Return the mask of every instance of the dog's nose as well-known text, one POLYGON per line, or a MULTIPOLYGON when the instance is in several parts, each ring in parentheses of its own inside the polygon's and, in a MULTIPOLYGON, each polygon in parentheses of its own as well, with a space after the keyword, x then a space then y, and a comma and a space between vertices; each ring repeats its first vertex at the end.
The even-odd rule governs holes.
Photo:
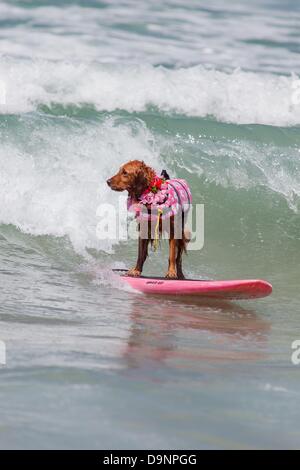
POLYGON ((110 187, 111 185, 111 178, 106 181, 108 186, 110 187))

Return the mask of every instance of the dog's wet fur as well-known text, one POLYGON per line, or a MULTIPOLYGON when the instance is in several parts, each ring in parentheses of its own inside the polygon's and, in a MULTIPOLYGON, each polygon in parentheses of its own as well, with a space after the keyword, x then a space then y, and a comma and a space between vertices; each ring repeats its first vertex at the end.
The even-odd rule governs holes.
MULTIPOLYGON (((142 194, 149 187, 151 180, 155 177, 155 172, 152 168, 148 166, 142 161, 136 160, 132 160, 121 166, 118 172, 107 181, 108 186, 115 191, 123 191, 127 190, 129 195, 133 200, 138 202, 142 194)), ((185 250, 186 253, 186 246, 189 240, 189 236, 188 232, 184 230, 184 224, 182 224, 182 229, 181 238, 174 238, 174 216, 171 215, 168 233, 169 235, 169 263, 168 270, 165 277, 175 279, 184 279, 182 268, 182 255, 185 250)), ((140 223, 139 226, 138 255, 137 261, 135 266, 127 272, 128 276, 140 277, 145 261, 148 255, 148 250, 149 242, 153 243, 153 239, 151 235, 151 223, 149 220, 148 225, 148 238, 141 237, 140 223)), ((160 236, 163 228, 161 219, 159 227, 160 236)), ((151 209, 151 205, 147 208, 151 209)))

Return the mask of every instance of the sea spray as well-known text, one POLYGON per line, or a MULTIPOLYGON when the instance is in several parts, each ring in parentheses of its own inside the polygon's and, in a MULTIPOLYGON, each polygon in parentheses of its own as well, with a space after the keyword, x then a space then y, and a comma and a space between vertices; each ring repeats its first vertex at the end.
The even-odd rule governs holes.
POLYGON ((0 63, 0 79, 6 90, 6 101, 0 105, 0 114, 17 114, 38 110, 42 107, 54 108, 59 104, 62 116, 69 107, 83 108, 87 106, 96 110, 112 112, 118 110, 130 112, 140 112, 154 107, 161 113, 203 117, 212 116, 221 122, 267 124, 277 126, 291 126, 300 124, 300 107, 295 97, 295 86, 299 81, 297 75, 283 76, 246 72, 238 69, 229 73, 197 66, 170 70, 161 66, 157 67, 150 65, 130 65, 124 66, 92 63, 80 64, 62 61, 55 62, 43 60, 26 61, 2 59, 0 63))

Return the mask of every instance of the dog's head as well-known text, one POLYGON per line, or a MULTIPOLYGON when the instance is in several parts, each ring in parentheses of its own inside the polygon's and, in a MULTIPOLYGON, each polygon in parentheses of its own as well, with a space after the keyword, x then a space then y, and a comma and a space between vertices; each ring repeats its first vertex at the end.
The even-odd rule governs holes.
POLYGON ((115 191, 122 191, 127 190, 129 194, 137 198, 142 194, 149 185, 152 179, 155 175, 155 171, 150 167, 146 165, 143 161, 136 160, 132 160, 125 164, 119 169, 118 173, 113 176, 107 180, 107 183, 110 188, 115 191))

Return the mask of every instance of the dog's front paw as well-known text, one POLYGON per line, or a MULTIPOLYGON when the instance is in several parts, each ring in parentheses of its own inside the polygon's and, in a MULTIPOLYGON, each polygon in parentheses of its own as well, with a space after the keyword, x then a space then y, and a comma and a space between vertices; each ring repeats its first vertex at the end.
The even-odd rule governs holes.
POLYGON ((126 276, 135 277, 140 277, 141 273, 141 271, 136 268, 131 268, 133 269, 128 270, 126 274, 126 276))
POLYGON ((165 278, 168 279, 177 279, 177 275, 176 271, 172 270, 170 270, 166 273, 165 278))

